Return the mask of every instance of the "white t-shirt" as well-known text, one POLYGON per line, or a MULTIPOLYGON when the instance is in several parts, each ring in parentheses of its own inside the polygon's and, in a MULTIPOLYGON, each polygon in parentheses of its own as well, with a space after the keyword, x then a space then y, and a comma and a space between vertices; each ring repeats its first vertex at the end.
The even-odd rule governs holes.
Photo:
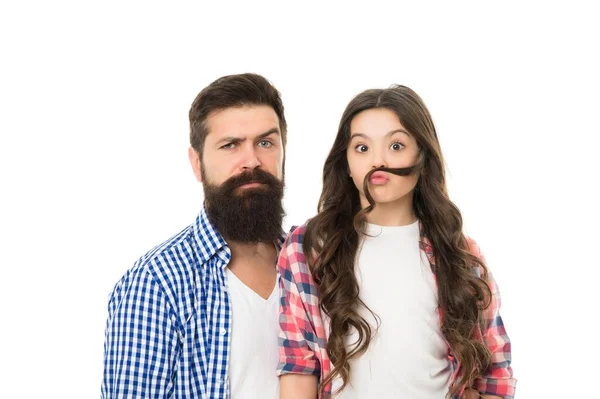
POLYGON ((269 298, 264 299, 246 285, 227 268, 228 286, 232 310, 232 324, 230 342, 229 380, 230 380, 231 399, 279 399, 279 381, 276 373, 279 352, 278 347, 278 339, 279 283, 278 279, 269 298))
MULTIPOLYGON (((451 378, 451 367, 447 357, 448 349, 439 327, 436 284, 425 253, 419 249, 419 223, 404 226, 380 226, 369 224, 367 230, 372 237, 365 237, 357 257, 357 275, 359 282, 361 299, 380 319, 380 329, 374 333, 368 351, 357 359, 351 361, 350 383, 338 397, 343 399, 376 398, 445 399, 451 378)), ((369 311, 361 308, 361 313, 374 327, 377 323, 369 311)), ((355 331, 347 340, 347 346, 355 343, 358 337, 355 331)), ((341 381, 336 381, 334 388, 338 387, 341 381)))

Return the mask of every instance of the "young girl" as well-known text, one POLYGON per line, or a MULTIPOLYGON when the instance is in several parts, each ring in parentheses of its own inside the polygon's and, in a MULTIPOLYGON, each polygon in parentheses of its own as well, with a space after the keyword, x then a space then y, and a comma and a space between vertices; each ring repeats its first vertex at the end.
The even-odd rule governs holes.
POLYGON ((341 120, 338 133, 324 166, 323 188, 318 207, 319 213, 289 236, 279 258, 282 291, 280 323, 280 395, 281 399, 302 398, 400 398, 513 398, 516 380, 512 378, 510 343, 499 315, 500 300, 496 285, 475 242, 463 235, 461 213, 447 196, 443 158, 433 122, 421 98, 408 87, 394 86, 388 89, 368 90, 357 95, 346 108, 341 120))

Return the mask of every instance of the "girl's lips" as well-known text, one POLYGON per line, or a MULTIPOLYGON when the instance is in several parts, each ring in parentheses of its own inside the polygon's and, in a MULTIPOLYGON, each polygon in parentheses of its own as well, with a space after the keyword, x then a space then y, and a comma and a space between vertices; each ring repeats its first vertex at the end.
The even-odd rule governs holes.
POLYGON ((389 180, 389 179, 382 177, 371 177, 369 180, 371 184, 377 185, 381 185, 386 184, 389 180))
POLYGON ((384 172, 375 172, 369 177, 369 181, 371 184, 380 185, 387 183, 390 180, 384 172))
POLYGON ((369 181, 372 184, 378 185, 382 185, 388 182, 390 180, 389 179, 384 172, 375 172, 370 176, 369 181))

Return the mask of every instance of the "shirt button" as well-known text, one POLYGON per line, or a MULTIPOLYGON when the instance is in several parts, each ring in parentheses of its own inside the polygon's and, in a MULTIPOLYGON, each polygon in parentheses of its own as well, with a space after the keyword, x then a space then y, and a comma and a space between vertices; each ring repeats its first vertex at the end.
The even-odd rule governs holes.
POLYGON ((223 385, 225 381, 223 380, 225 379, 219 378, 218 383, 221 385, 223 385))
POLYGON ((227 331, 227 329, 222 327, 220 330, 220 334, 222 335, 226 335, 227 331))

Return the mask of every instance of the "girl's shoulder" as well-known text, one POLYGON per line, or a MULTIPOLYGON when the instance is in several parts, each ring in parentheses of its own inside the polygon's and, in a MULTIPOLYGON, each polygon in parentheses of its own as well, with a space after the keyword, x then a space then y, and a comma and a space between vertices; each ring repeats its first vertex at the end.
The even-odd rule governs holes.
POLYGON ((308 272, 308 268, 303 248, 304 236, 306 234, 308 221, 308 219, 304 224, 293 227, 285 240, 282 248, 278 263, 280 270, 288 270, 295 274, 299 272, 306 273, 308 272))

